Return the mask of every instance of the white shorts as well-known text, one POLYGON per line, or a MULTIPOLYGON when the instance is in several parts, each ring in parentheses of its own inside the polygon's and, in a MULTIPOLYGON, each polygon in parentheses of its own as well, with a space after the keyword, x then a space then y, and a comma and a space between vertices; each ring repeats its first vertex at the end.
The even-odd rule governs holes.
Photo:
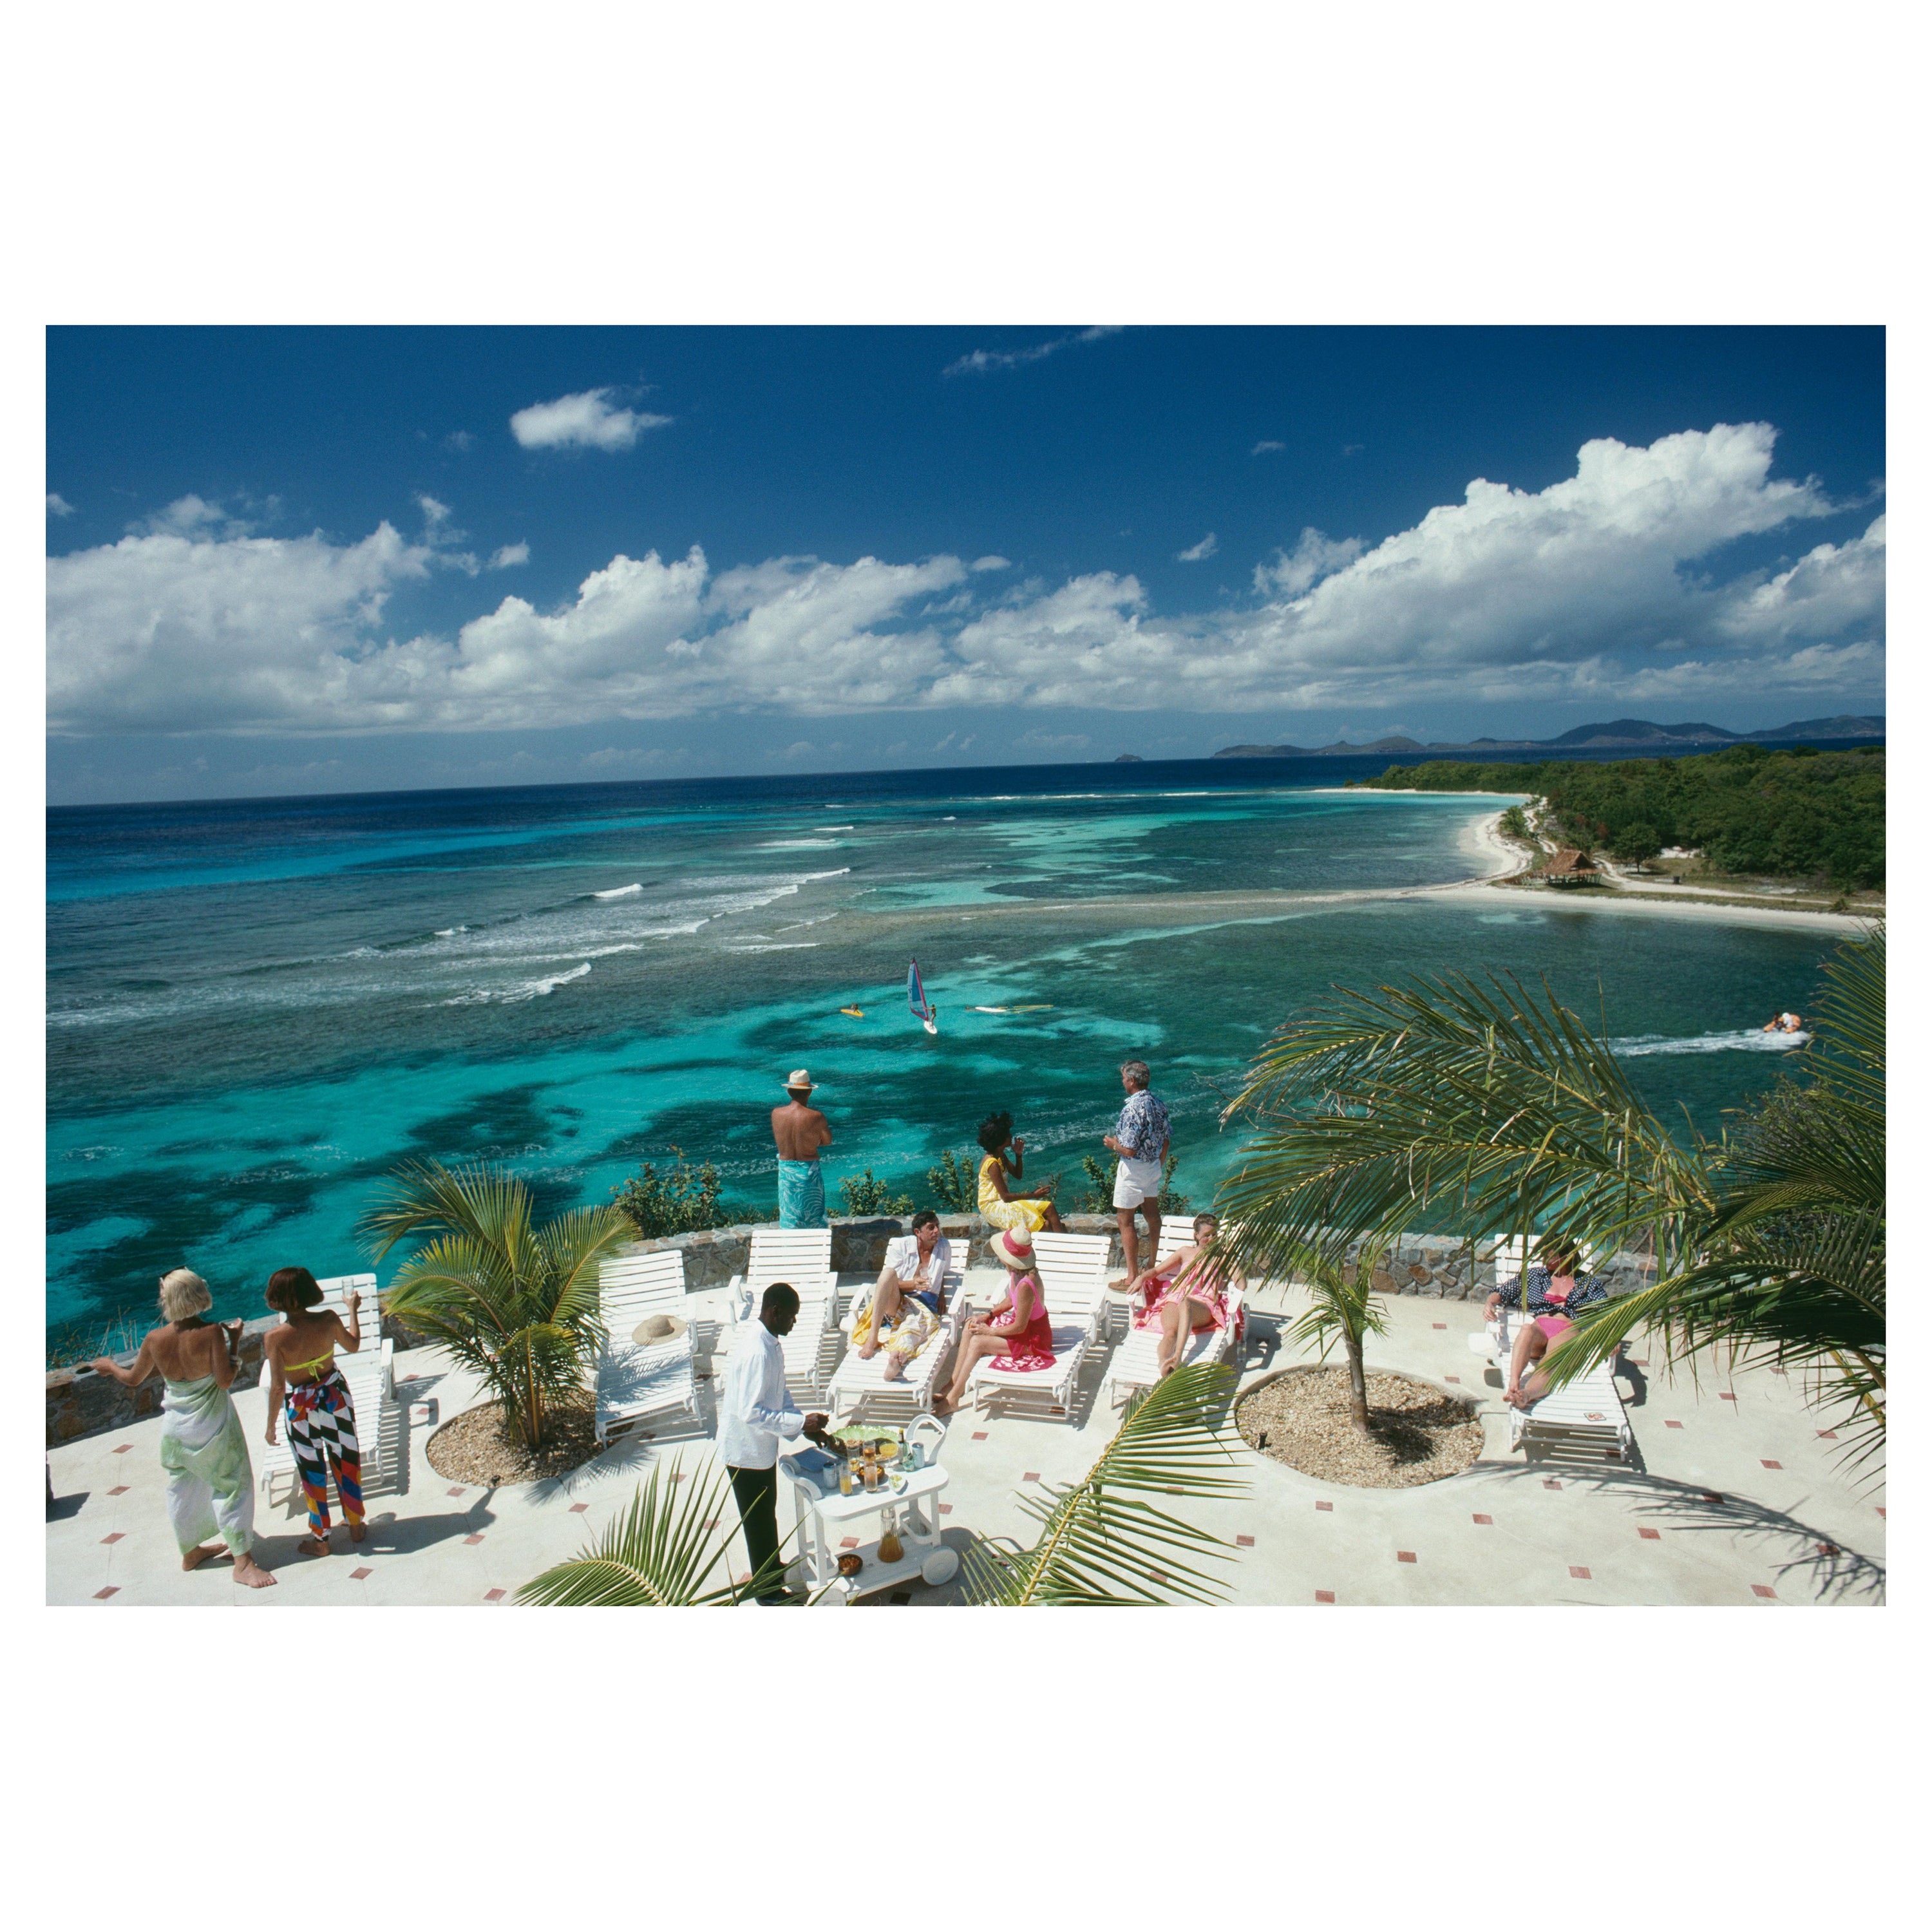
POLYGON ((1161 1162, 1156 1160, 1142 1160, 1122 1156, 1119 1160, 1112 1199, 1116 1209, 1132 1209, 1149 1202, 1158 1209, 1161 1187, 1161 1162))

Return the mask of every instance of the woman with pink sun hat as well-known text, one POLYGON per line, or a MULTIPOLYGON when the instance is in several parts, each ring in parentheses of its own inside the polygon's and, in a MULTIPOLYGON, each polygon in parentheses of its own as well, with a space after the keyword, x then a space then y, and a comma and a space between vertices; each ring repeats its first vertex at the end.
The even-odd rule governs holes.
POLYGON ((987 1314, 970 1318, 961 1336, 952 1384, 933 1403, 935 1414, 950 1413, 962 1402, 974 1364, 990 1356, 998 1370, 1030 1372, 1051 1368, 1054 1362, 1051 1324, 1028 1230, 1015 1227, 994 1234, 988 1250, 1008 1270, 1008 1290, 1001 1303, 987 1314))

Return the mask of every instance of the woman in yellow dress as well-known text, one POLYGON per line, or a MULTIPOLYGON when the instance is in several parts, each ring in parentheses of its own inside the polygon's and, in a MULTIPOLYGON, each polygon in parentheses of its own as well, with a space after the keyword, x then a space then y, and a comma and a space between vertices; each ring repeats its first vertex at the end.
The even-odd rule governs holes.
POLYGON ((1051 1199, 1051 1185, 1016 1193, 1009 1185, 1009 1175, 1016 1180, 1022 1177, 1024 1140, 1012 1138, 1011 1113, 1002 1112, 988 1116, 979 1129, 976 1138, 983 1151, 978 1173, 978 1209, 982 1217, 994 1228, 1063 1232, 1064 1225, 1051 1199))

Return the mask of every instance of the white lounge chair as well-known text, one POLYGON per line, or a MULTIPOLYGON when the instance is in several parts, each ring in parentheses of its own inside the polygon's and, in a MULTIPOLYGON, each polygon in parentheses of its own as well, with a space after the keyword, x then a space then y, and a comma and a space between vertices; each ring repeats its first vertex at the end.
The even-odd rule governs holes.
POLYGON ((629 1430, 646 1417, 682 1412, 695 1421, 701 1420, 695 1383, 693 1328, 686 1310, 682 1253, 675 1249, 620 1257, 603 1262, 599 1272, 599 1308, 609 1336, 595 1364, 596 1437, 602 1444, 613 1431, 629 1430), (663 1343, 639 1344, 634 1333, 646 1318, 662 1313, 686 1321, 684 1331, 663 1343))
MULTIPOLYGON (((1602 1363, 1550 1390, 1526 1409, 1510 1406, 1510 1449, 1522 1448, 1529 1462, 1544 1460, 1552 1454, 1580 1454, 1590 1460, 1627 1460, 1634 1446, 1634 1436, 1610 1362, 1602 1363)), ((1502 1372, 1505 1384, 1513 1346, 1523 1322, 1533 1318, 1517 1310, 1502 1308, 1495 1319, 1467 1339, 1472 1351, 1489 1357, 1502 1372)))
POLYGON ((1106 1264, 1111 1244, 1108 1238, 1040 1233, 1032 1238, 1051 1325, 1055 1361, 1051 1370, 1034 1371, 997 1370, 990 1356, 976 1362, 968 1382, 968 1394, 976 1408, 986 1411, 997 1400, 1012 1410, 1040 1413, 1052 1419, 1068 1420, 1072 1414, 1077 1376, 1089 1351, 1098 1346, 1107 1312, 1106 1264))
MULTIPOLYGON (((848 1348, 830 1381, 827 1398, 832 1414, 845 1419, 908 1420, 930 1411, 933 1394, 956 1340, 964 1276, 963 1265, 949 1269, 944 1278, 941 1292, 945 1309, 939 1330, 914 1358, 902 1379, 890 1380, 884 1373, 890 1358, 883 1350, 866 1360, 848 1348)), ((859 1315, 870 1304, 872 1289, 855 1294, 851 1310, 840 1322, 840 1330, 849 1338, 859 1315)))
MULTIPOLYGON (((323 1297, 316 1311, 328 1310, 347 1322, 346 1296, 352 1289, 360 1293, 361 1346, 354 1354, 337 1351, 334 1360, 350 1391, 356 1417, 363 1496, 400 1487, 400 1414, 394 1395, 393 1375, 394 1343, 380 1336, 380 1312, 375 1276, 367 1274, 319 1280, 323 1297)), ((295 1484, 296 1472, 284 1417, 278 1419, 276 1444, 254 1446, 260 1462, 260 1483, 272 1505, 274 1478, 285 1475, 295 1484)))
MULTIPOLYGON (((1133 1395, 1153 1386, 1160 1378, 1158 1358, 1162 1333, 1159 1327, 1137 1330, 1130 1325, 1126 1339, 1114 1349, 1106 1376, 1113 1406, 1123 1406, 1133 1395)), ((1244 1300, 1241 1289, 1234 1288, 1227 1295, 1229 1320, 1225 1327, 1195 1330, 1181 1352, 1181 1364, 1226 1361, 1232 1350, 1234 1330, 1244 1300)))
POLYGON ((800 1297, 800 1313, 790 1333, 782 1340, 787 1384, 794 1399, 802 1403, 820 1402, 842 1351, 838 1317, 838 1277, 830 1263, 831 1229, 794 1230, 760 1228, 754 1230, 746 1271, 731 1279, 728 1296, 734 1327, 756 1318, 765 1288, 777 1282, 789 1282, 800 1297))

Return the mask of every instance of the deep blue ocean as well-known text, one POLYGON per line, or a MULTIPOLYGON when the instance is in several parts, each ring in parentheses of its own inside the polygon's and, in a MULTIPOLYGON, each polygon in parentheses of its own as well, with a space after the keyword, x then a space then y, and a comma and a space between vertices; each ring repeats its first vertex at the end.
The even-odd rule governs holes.
POLYGON ((260 1313, 266 1276, 290 1262, 329 1276, 368 1265, 355 1224, 386 1173, 409 1157, 502 1162, 530 1180, 547 1208, 600 1201, 637 1165, 680 1148, 722 1168, 728 1196, 776 1212, 767 1114, 790 1069, 808 1066, 834 1127, 828 1184, 868 1166, 924 1201, 926 1168, 994 1107, 1010 1108, 1028 1142, 1028 1177, 1060 1171, 1066 1200, 1118 1108, 1118 1062, 1144 1057, 1174 1118, 1179 1185, 1202 1198, 1235 1161, 1238 1141, 1217 1129, 1218 1093, 1274 1028, 1328 992, 1455 968, 1540 975, 1623 1044, 1646 1096, 1708 1131, 1774 1076, 1779 1058, 1748 1045, 1744 1032, 1779 1006, 1810 1007, 1830 940, 1822 934, 1525 904, 1363 896, 1466 878, 1485 869, 1466 836, 1501 800, 1337 792, 1390 762, 1380 757, 917 772, 57 809, 48 813, 48 1317, 50 1325, 151 1309, 158 1274, 184 1262, 208 1278, 222 1315, 260 1313), (941 1018, 934 1039, 906 1011, 904 980, 915 955, 941 1018), (999 1016, 968 1009, 1021 1003, 1046 1010, 999 1016))

